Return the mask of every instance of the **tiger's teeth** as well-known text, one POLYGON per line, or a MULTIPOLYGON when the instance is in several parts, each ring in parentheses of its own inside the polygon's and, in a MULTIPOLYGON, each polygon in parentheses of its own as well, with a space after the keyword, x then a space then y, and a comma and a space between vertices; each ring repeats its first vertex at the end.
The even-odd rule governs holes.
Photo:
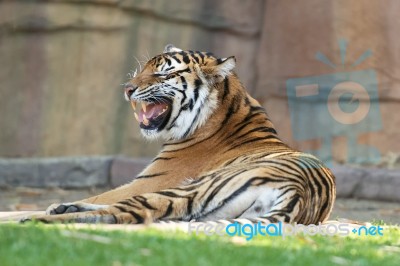
POLYGON ((136 102, 135 101, 131 101, 131 105, 134 110, 136 111, 136 102))
POLYGON ((149 120, 145 117, 147 116, 143 115, 143 124, 147 126, 149 125, 149 120))
POLYGON ((137 113, 134 112, 134 116, 137 121, 140 122, 138 117, 137 113))
POLYGON ((142 103, 142 108, 145 113, 146 111, 146 105, 143 101, 142 103))

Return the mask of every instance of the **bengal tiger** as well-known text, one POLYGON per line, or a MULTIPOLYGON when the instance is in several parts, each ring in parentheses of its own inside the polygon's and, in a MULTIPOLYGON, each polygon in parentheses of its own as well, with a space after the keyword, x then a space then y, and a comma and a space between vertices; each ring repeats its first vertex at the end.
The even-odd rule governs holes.
POLYGON ((45 215, 33 217, 38 221, 50 222, 109 223, 133 224, 161 221, 213 221, 221 219, 228 220, 246 218, 252 221, 316 224, 325 221, 329 216, 333 206, 336 192, 334 176, 324 164, 314 156, 294 150, 280 140, 275 129, 264 108, 249 95, 233 70, 236 64, 236 57, 218 58, 209 52, 185 51, 167 44, 163 53, 150 59, 139 73, 134 73, 124 87, 124 96, 132 105, 143 136, 149 139, 161 138, 166 141, 160 152, 144 170, 130 183, 94 197, 71 203, 53 204, 47 210, 45 215))

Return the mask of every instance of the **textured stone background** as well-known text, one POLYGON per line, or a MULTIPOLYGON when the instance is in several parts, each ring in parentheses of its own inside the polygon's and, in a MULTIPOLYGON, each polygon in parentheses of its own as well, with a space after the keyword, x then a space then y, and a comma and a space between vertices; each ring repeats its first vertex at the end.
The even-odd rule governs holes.
MULTIPOLYGON (((0 5, 0 131, 0 157, 32 157, 121 154, 138 157, 153 156, 159 148, 159 143, 151 144, 142 140, 128 104, 124 102, 120 84, 126 81, 125 73, 137 67, 135 56, 141 61, 162 51, 165 44, 172 43, 186 49, 211 51, 222 57, 235 55, 238 61, 237 72, 249 91, 257 97, 267 109, 282 138, 299 149, 319 147, 320 141, 297 142, 293 141, 286 94, 285 80, 291 78, 333 73, 331 69, 315 59, 315 52, 320 51, 335 63, 341 62, 337 40, 343 37, 349 41, 347 60, 351 63, 367 49, 373 50, 373 56, 353 70, 372 68, 377 72, 383 131, 360 135, 359 141, 379 148, 382 154, 400 151, 398 120, 397 112, 400 107, 400 59, 398 30, 400 26, 400 2, 396 0, 378 1, 322 1, 316 0, 254 1, 227 0, 219 1, 204 0, 198 1, 159 0, 139 1, 96 0, 76 1, 46 1, 42 2, 2 1, 0 5)), ((334 138, 334 151, 336 161, 343 161, 346 156, 346 138, 334 138)))

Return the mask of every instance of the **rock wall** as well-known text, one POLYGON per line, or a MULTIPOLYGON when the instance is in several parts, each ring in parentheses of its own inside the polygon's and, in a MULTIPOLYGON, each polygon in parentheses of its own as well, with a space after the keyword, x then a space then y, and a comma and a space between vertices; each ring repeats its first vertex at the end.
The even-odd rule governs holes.
MULTIPOLYGON (((397 15, 400 10, 400 2, 394 0, 384 1, 328 1, 309 0, 305 1, 267 1, 265 6, 263 26, 260 41, 257 70, 258 76, 255 96, 264 104, 273 120, 282 138, 300 150, 319 149, 324 144, 322 139, 315 139, 296 141, 297 133, 290 118, 292 114, 288 105, 287 84, 288 79, 310 77, 310 84, 314 77, 325 75, 341 76, 337 73, 345 73, 348 79, 357 78, 353 73, 369 70, 376 74, 377 84, 368 84, 369 75, 362 81, 370 86, 371 90, 377 89, 378 95, 376 99, 370 98, 370 114, 373 106, 378 107, 372 114, 374 118, 361 129, 351 126, 332 137, 332 151, 335 161, 348 162, 348 154, 363 144, 378 149, 382 157, 391 152, 400 153, 400 143, 396 140, 400 135, 400 131, 397 127, 399 119, 396 110, 400 110, 400 98, 399 77, 400 65, 399 40, 397 32, 400 21, 397 15), (316 56, 318 52, 325 55, 335 67, 317 60, 316 56), (357 61, 366 51, 370 51, 370 55, 357 65, 357 61), (346 43, 346 48, 342 58, 339 41, 346 43), (348 135, 354 135, 356 140, 349 144, 348 135)), ((299 117, 304 128, 309 127, 308 132, 320 131, 322 135, 330 133, 323 128, 337 126, 338 122, 328 116, 318 116, 318 111, 323 108, 317 108, 315 113, 303 113, 308 117, 299 117)), ((365 154, 355 154, 360 157, 372 157, 373 149, 368 149, 365 154)), ((368 104, 367 99, 360 99, 359 106, 368 104)), ((326 106, 325 99, 320 99, 320 104, 326 106)))
POLYGON ((238 0, 216 2, 211 1, 63 1, 36 3, 30 2, 0 2, 0 60, 3 66, 0 70, 0 156, 11 157, 87 155, 94 154, 115 154, 120 153, 132 156, 152 156, 159 148, 159 143, 151 144, 142 140, 128 103, 123 100, 121 83, 127 80, 126 73, 138 66, 135 56, 140 62, 161 52, 166 44, 171 43, 184 48, 212 51, 223 56, 236 55, 239 61, 238 71, 242 74, 244 83, 254 87, 256 71, 247 72, 255 60, 262 20, 263 1, 242 2, 238 0), (243 17, 242 12, 253 15, 243 17))
MULTIPOLYGON (((400 2, 395 0, 381 1, 320 1, 316 0, 300 1, 242 1, 236 0, 166 1, 156 0, 148 1, 82 0, 80 1, 24 2, 5 1, 0 3, 0 112, 0 156, 7 157, 59 156, 124 154, 130 156, 142 157, 152 156, 159 148, 159 143, 149 143, 141 138, 128 103, 123 100, 121 83, 127 80, 126 73, 138 66, 135 57, 140 61, 161 52, 165 44, 172 43, 179 47, 196 50, 212 51, 221 57, 235 55, 238 61, 237 72, 245 85, 265 106, 283 139, 299 149, 319 148, 322 139, 296 140, 296 134, 293 130, 286 90, 288 79, 316 76, 341 72, 351 72, 372 69, 377 74, 380 112, 382 125, 379 131, 356 134, 357 142, 377 147, 382 154, 400 151, 396 111, 400 106, 399 74, 400 58, 398 37, 400 2), (346 64, 342 67, 338 40, 347 39, 346 64), (316 52, 321 52, 338 67, 333 68, 315 59, 316 52), (356 61, 369 48, 373 54, 362 63, 353 67, 350 63, 356 61)), ((345 132, 333 138, 333 153, 336 160, 345 162, 348 150, 345 132)), ((314 116, 303 119, 308 123, 316 120, 314 116)))

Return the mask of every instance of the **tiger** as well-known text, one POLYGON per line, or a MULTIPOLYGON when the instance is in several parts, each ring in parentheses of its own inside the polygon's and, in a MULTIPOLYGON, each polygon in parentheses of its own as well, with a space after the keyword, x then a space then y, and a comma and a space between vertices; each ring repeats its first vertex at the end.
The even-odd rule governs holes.
POLYGON ((142 135, 148 139, 163 139, 164 143, 160 152, 144 170, 129 183, 99 195, 79 201, 52 205, 46 210, 46 214, 36 216, 31 219, 47 223, 60 222, 126 224, 136 224, 171 221, 188 222, 192 221, 201 222, 224 220, 233 221, 240 219, 266 223, 295 223, 307 225, 326 221, 331 213, 336 195, 335 177, 321 161, 312 155, 292 149, 278 137, 277 132, 266 111, 259 102, 250 96, 234 71, 236 60, 234 56, 221 58, 211 53, 179 49, 173 45, 167 45, 162 53, 148 60, 140 71, 136 71, 124 85, 124 97, 131 105, 142 135))

